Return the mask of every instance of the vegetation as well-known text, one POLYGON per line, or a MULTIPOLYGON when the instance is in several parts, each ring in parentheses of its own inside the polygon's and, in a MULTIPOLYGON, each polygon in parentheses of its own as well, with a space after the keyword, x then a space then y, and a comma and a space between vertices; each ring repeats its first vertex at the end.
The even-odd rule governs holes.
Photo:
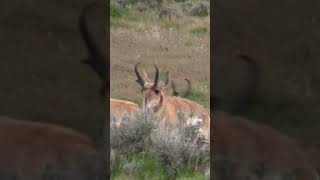
POLYGON ((209 5, 207 1, 203 0, 195 0, 171 1, 161 0, 157 1, 145 0, 111 0, 111 57, 111 97, 120 99, 129 100, 139 104, 141 103, 141 96, 139 88, 135 81, 135 75, 133 69, 135 63, 139 61, 146 70, 151 79, 154 72, 152 64, 156 62, 160 71, 160 77, 163 77, 166 71, 170 72, 172 78, 176 80, 177 88, 181 90, 185 88, 184 76, 188 78, 192 81, 194 91, 189 98, 209 108, 210 82, 210 20, 210 16, 200 16, 189 14, 193 7, 200 3, 207 4, 204 8, 208 9, 209 5))
MULTIPOLYGON (((191 79, 193 86, 193 90, 188 98, 201 104, 209 109, 210 105, 210 67, 210 42, 209 38, 210 16, 192 13, 193 8, 203 1, 206 6, 204 11, 209 10, 207 1, 191 0, 111 0, 111 11, 110 15, 111 25, 111 73, 110 97, 127 100, 140 104, 142 97, 139 87, 136 83, 133 68, 135 63, 139 61, 151 79, 153 79, 154 70, 152 64, 157 63, 160 73, 160 79, 164 79, 166 70, 170 72, 171 78, 175 80, 178 90, 183 91, 186 87, 184 77, 191 79)), ((112 151, 111 155, 112 179, 155 179, 178 179, 182 180, 193 179, 209 179, 209 147, 196 145, 191 140, 199 127, 188 128, 170 129, 158 127, 157 123, 157 117, 149 113, 145 115, 138 113, 133 117, 124 118, 125 125, 120 128, 111 126, 111 141, 112 151)), ((168 88, 167 95, 172 93, 168 88)), ((181 115, 181 123, 183 123, 183 118, 181 115)))
POLYGON ((158 120, 156 116, 151 113, 144 114, 141 111, 134 116, 125 118, 123 126, 119 127, 111 126, 111 144, 112 152, 111 157, 112 179, 125 179, 131 177, 135 179, 199 179, 210 178, 208 173, 210 156, 209 151, 209 147, 207 144, 199 145, 194 143, 194 138, 197 136, 200 124, 189 128, 184 128, 184 114, 180 113, 179 116, 179 129, 173 129, 161 127, 157 124, 158 120))

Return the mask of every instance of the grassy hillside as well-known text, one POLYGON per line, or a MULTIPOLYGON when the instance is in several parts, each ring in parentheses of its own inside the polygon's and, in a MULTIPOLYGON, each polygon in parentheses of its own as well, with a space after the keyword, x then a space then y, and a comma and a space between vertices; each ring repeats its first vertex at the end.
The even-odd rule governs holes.
MULTIPOLYGON (((192 93, 188 98, 200 103, 209 109, 210 105, 210 35, 210 17, 200 12, 190 12, 202 3, 208 3, 207 1, 164 1, 160 4, 151 4, 159 1, 119 1, 113 0, 111 4, 111 31, 110 38, 111 74, 110 97, 127 100, 141 104, 142 96, 139 85, 135 82, 136 78, 134 71, 134 64, 141 61, 141 68, 145 69, 150 78, 154 78, 154 63, 158 66, 160 73, 160 79, 164 80, 166 71, 170 72, 172 79, 176 81, 178 91, 184 91, 186 87, 185 77, 189 78, 193 85, 192 93)), ((159 137, 167 137, 167 139, 156 139, 144 142, 140 141, 151 137, 158 133, 145 131, 144 118, 136 117, 136 122, 122 129, 111 129, 111 144, 113 153, 112 168, 112 179, 118 180, 133 179, 178 179, 182 180, 193 179, 203 179, 208 176, 203 169, 197 169, 198 166, 206 166, 208 162, 203 163, 194 159, 209 158, 209 154, 203 155, 192 153, 194 149, 186 142, 177 139, 177 142, 172 144, 170 138, 172 134, 163 134, 159 137)), ((165 94, 171 95, 170 88, 165 94)), ((203 8, 208 10, 209 5, 207 4, 203 8)), ((181 137, 177 133, 174 137, 181 137)))
MULTIPOLYGON (((209 108, 210 82, 210 41, 209 37, 210 27, 210 20, 209 16, 201 17, 192 16, 182 13, 180 17, 164 17, 160 19, 156 11, 151 9, 147 9, 143 11, 139 11, 139 4, 135 4, 125 7, 120 7, 116 4, 111 2, 111 40, 110 44, 111 60, 111 88, 110 97, 128 100, 141 104, 140 86, 135 82, 136 77, 134 73, 134 64, 140 61, 151 79, 154 75, 154 70, 153 63, 157 64, 159 68, 162 79, 166 71, 170 72, 172 77, 176 82, 178 90, 182 91, 187 87, 184 80, 185 76, 193 82, 193 92, 190 98, 209 108)), ((173 3, 177 9, 182 11, 178 3, 173 3)))

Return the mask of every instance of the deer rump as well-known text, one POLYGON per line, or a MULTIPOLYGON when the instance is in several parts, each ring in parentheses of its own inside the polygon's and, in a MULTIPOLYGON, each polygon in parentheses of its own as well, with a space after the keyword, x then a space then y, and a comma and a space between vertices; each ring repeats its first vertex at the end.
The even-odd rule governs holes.
POLYGON ((0 117, 0 142, 1 146, 0 151, 0 179, 9 179, 42 180, 55 178, 62 179, 74 179, 85 180, 94 179, 97 174, 97 152, 90 138, 72 129, 49 124, 48 124, 18 120, 6 117, 0 117))
POLYGON ((139 106, 135 103, 129 101, 114 99, 110 98, 110 115, 112 115, 115 119, 116 120, 115 125, 118 127, 120 127, 122 122, 122 119, 126 117, 128 117, 132 115, 140 110, 139 106))
POLYGON ((269 127, 255 124, 255 123, 240 117, 231 115, 224 112, 217 111, 213 113, 214 120, 213 129, 213 142, 212 140, 214 162, 213 167, 215 177, 214 180, 239 180, 246 179, 281 180, 291 179, 298 180, 318 180, 319 177, 316 171, 308 161, 303 151, 294 140, 269 127))

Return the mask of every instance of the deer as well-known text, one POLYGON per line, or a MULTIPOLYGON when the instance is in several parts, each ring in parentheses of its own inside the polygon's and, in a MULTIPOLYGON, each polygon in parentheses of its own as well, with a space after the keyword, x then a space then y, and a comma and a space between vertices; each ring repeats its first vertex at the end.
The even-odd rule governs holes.
MULTIPOLYGON (((130 117, 141 110, 141 109, 138 104, 135 103, 130 101, 111 98, 110 99, 110 114, 112 114, 116 121, 115 124, 116 127, 120 127, 123 119, 126 117, 130 117)), ((164 83, 168 83, 169 81, 169 72, 167 72, 166 75, 166 82, 164 83)), ((146 78, 149 78, 146 73, 147 72, 143 71, 146 78)))
MULTIPOLYGON (((211 145, 214 159, 211 164, 214 180, 239 180, 250 179, 273 180, 284 180, 288 179, 303 180, 307 179, 312 180, 319 180, 319 175, 314 167, 308 160, 305 152, 294 139, 287 136, 272 128, 265 125, 256 123, 233 113, 239 111, 234 111, 230 113, 213 109, 211 113, 214 121, 212 125, 212 137, 211 145)), ((259 81, 259 69, 254 59, 243 52, 237 52, 236 56, 251 64, 249 71, 249 77, 251 81, 255 80, 259 81)), ((240 98, 239 107, 241 103, 248 106, 256 94, 252 91, 256 91, 257 86, 257 82, 252 82, 250 91, 245 98, 240 98)), ((211 101, 214 101, 213 96, 211 101)))
POLYGON ((140 109, 139 105, 130 101, 116 99, 110 98, 110 115, 111 113, 114 117, 116 121, 115 124, 116 127, 120 127, 123 119, 126 117, 130 117, 135 113, 139 111, 140 111, 140 109))
POLYGON ((1 146, 0 151, 0 179, 23 179, 27 180, 62 179, 74 179, 85 180, 107 178, 104 174, 106 170, 102 167, 104 162, 100 161, 102 150, 89 137, 73 129, 53 124, 27 121, 13 118, 6 116, 0 116, 0 142, 1 146))
POLYGON ((74 179, 85 180, 106 178, 106 176, 99 176, 99 171, 103 174, 106 170, 101 168, 102 161, 99 158, 99 152, 98 148, 91 138, 73 129, 48 123, 33 122, 24 120, 17 119, 6 116, 0 116, 0 143, 1 147, 0 152, 0 179, 15 179, 34 180, 57 179, 74 179))
MULTIPOLYGON (((2 115, 0 117, 0 179, 6 180, 13 179, 36 180, 63 179, 91 180, 92 179, 99 180, 107 178, 104 158, 105 149, 104 144, 100 140, 95 141, 86 135, 74 129, 49 123, 30 121, 14 118, 2 115)), ((82 10, 81 15, 92 5, 91 3, 82 10)))
MULTIPOLYGON (((82 36, 87 46, 88 51, 90 56, 89 58, 82 61, 82 63, 83 63, 90 66, 102 81, 103 85, 100 91, 100 95, 105 95, 105 92, 110 89, 108 88, 109 82, 109 76, 107 67, 108 67, 107 61, 108 59, 101 51, 98 46, 93 40, 93 38, 88 31, 87 25, 83 15, 81 22, 80 20, 81 24, 80 28, 82 33, 82 36)), ((110 103, 109 101, 110 109, 110 114, 112 114, 116 119, 116 126, 119 127, 123 118, 128 115, 139 110, 139 105, 133 102, 129 101, 110 98, 110 103)))
POLYGON ((212 130, 213 132, 212 143, 214 161, 212 165, 214 174, 214 179, 220 180, 231 180, 254 179, 273 180, 275 179, 284 180, 288 179, 303 180, 307 179, 312 180, 319 180, 319 176, 316 170, 308 160, 305 152, 294 139, 287 136, 272 128, 265 125, 255 123, 243 117, 234 115, 220 111, 216 111, 212 113, 214 121, 212 130))
MULTIPOLYGON (((85 18, 85 13, 82 13, 82 16, 80 17, 79 24, 81 34, 87 48, 89 56, 88 58, 80 61, 91 68, 98 76, 101 80, 103 85, 100 91, 100 96, 106 97, 106 94, 109 90, 109 79, 110 77, 108 71, 109 64, 108 66, 109 59, 101 50, 98 45, 93 39, 93 35, 88 31, 88 27, 87 22, 85 18)), ((126 116, 130 116, 134 113, 140 110, 139 105, 133 102, 119 99, 109 98, 110 112, 115 118, 116 122, 115 123, 116 127, 120 127, 122 120, 126 116)), ((92 3, 88 8, 95 6, 92 3)), ((108 122, 109 117, 105 118, 108 122)))
POLYGON ((319 155, 320 149, 320 145, 318 140, 319 136, 319 131, 320 129, 317 127, 311 127, 313 128, 308 127, 310 128, 302 128, 304 129, 300 130, 301 134, 297 137, 296 138, 298 141, 301 147, 306 151, 307 155, 307 156, 310 161, 314 166, 317 170, 319 174, 320 172, 320 153, 319 155))
POLYGON ((154 81, 145 81, 141 76, 138 70, 138 65, 141 63, 139 62, 135 64, 134 70, 137 78, 136 82, 141 86, 141 90, 143 98, 142 105, 142 110, 150 110, 154 113, 160 116, 159 124, 168 127, 173 128, 177 127, 178 123, 178 117, 177 112, 180 111, 184 113, 190 113, 195 114, 196 118, 189 118, 187 121, 187 125, 192 125, 200 121, 202 122, 202 126, 200 130, 204 142, 210 142, 210 117, 208 111, 201 105, 197 103, 184 98, 179 97, 175 96, 165 96, 163 91, 169 84, 167 80, 163 85, 160 85, 159 80, 159 72, 158 67, 154 64, 155 70, 155 76, 154 81))

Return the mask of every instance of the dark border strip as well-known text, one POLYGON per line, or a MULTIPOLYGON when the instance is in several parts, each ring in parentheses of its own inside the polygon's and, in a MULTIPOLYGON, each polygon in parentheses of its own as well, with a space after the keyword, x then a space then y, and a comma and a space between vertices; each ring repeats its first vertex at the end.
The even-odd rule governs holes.
POLYGON ((105 8, 104 15, 104 17, 106 17, 103 28, 105 33, 105 40, 103 44, 103 51, 105 51, 107 64, 108 66, 106 87, 107 93, 105 93, 105 98, 104 103, 106 103, 105 106, 105 116, 103 120, 102 121, 103 126, 100 127, 104 127, 103 130, 102 134, 103 140, 105 144, 105 154, 106 164, 104 167, 107 174, 106 178, 103 179, 109 179, 111 178, 110 165, 110 123, 105 123, 107 118, 109 120, 106 122, 110 122, 110 93, 110 1, 108 0, 103 0, 103 4, 105 8))
POLYGON ((212 2, 217 2, 215 1, 211 1, 210 6, 210 122, 211 120, 210 125, 210 179, 212 179, 214 173, 213 169, 214 159, 214 143, 213 145, 214 139, 214 131, 213 133, 214 127, 214 121, 213 114, 215 107, 214 99, 215 89, 214 90, 215 85, 214 66, 214 49, 213 51, 214 46, 214 42, 215 26, 214 21, 215 23, 214 14, 213 12, 217 9, 212 8, 216 5, 212 2))

